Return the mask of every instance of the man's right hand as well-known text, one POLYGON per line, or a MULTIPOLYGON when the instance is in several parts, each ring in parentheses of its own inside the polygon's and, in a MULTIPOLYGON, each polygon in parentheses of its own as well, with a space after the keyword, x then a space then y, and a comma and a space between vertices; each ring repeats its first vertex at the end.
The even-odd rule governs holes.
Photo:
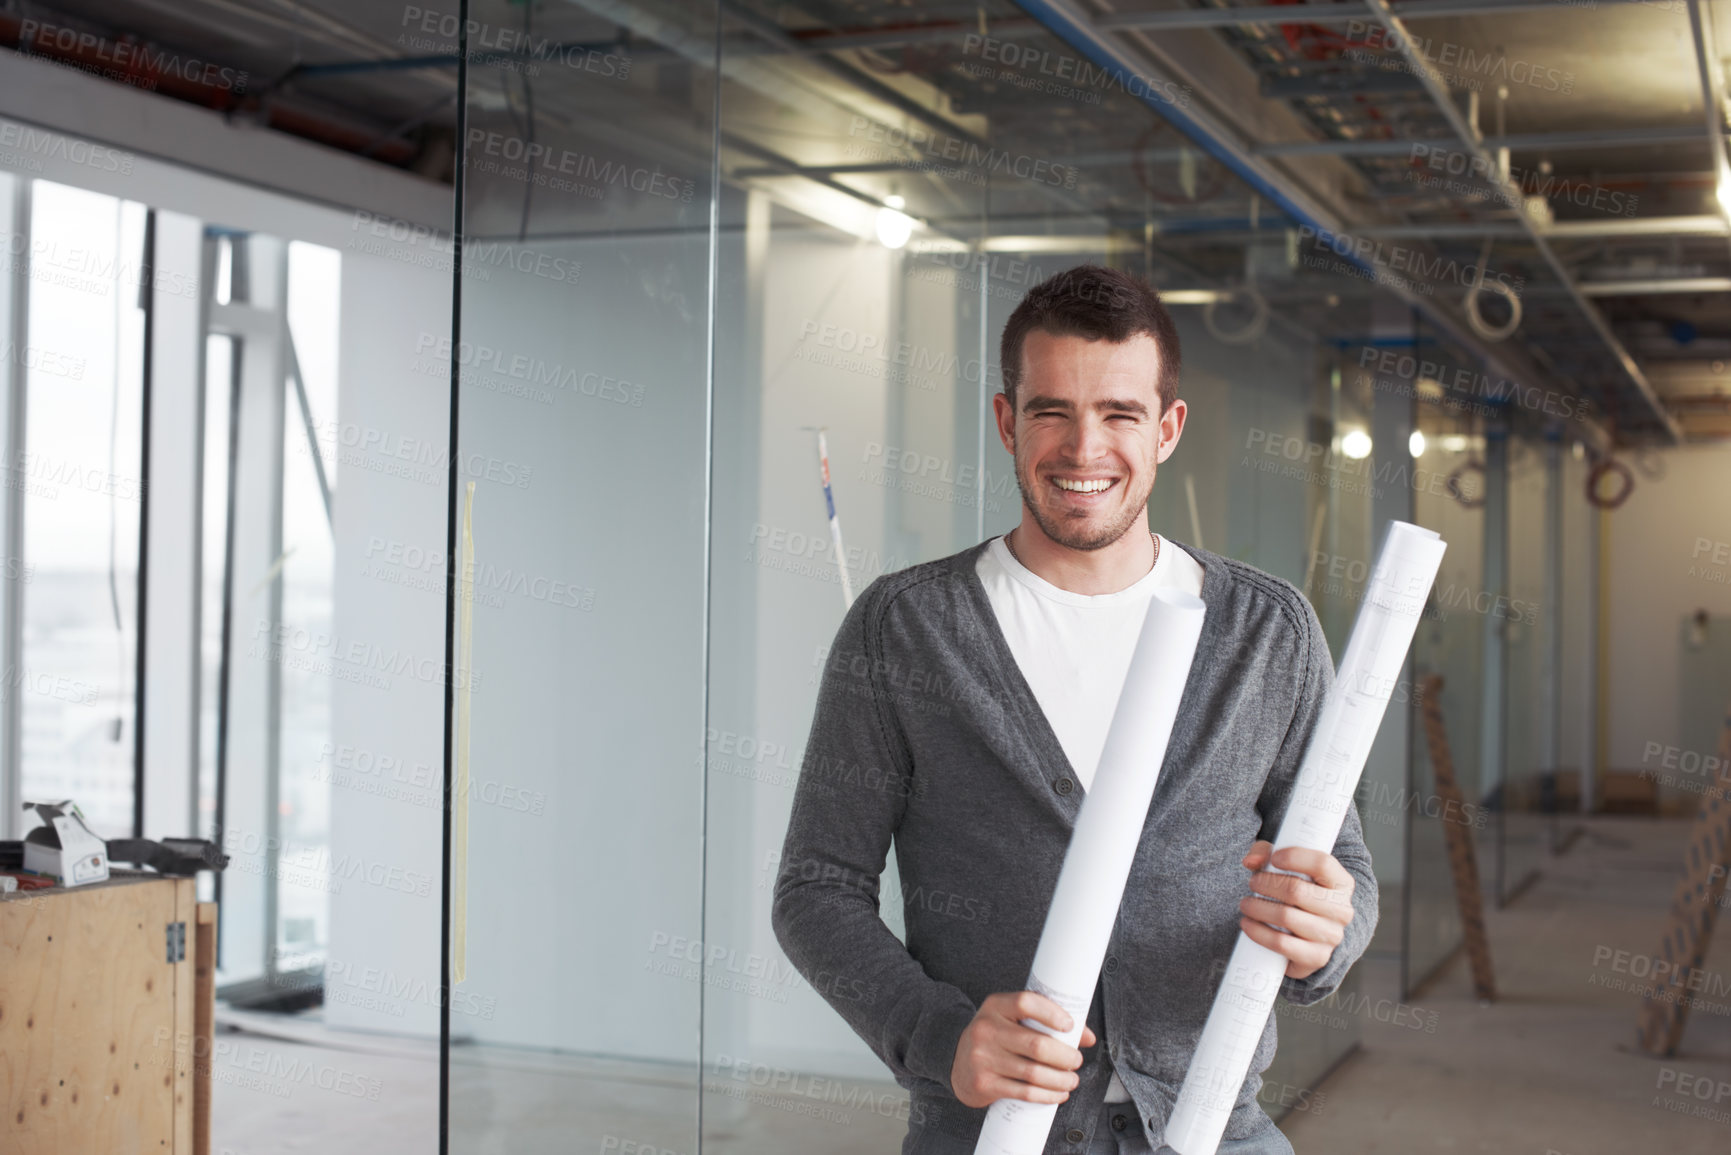
MULTIPOLYGON (((952 1089, 962 1104, 979 1109, 1005 1097, 1040 1103, 1062 1103, 1080 1081, 1075 1072, 1084 1061, 1080 1050, 1050 1035, 1022 1025, 1021 1019, 1033 1019, 1063 1033, 1074 1027, 1072 1015, 1046 996, 1027 991, 998 993, 987 997, 960 1039, 951 1073, 952 1089)), ((1082 1047, 1093 1046, 1097 1037, 1085 1024, 1080 1041, 1082 1047)))

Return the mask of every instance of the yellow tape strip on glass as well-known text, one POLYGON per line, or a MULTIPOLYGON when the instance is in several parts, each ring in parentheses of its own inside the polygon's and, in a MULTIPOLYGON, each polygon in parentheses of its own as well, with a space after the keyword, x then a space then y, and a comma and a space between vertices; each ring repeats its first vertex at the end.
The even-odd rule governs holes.
POLYGON ((471 479, 466 485, 459 579, 459 624, 454 745, 452 903, 453 982, 463 982, 466 976, 466 929, 470 725, 470 687, 471 683, 474 550, 472 528, 472 512, 475 482, 471 479))

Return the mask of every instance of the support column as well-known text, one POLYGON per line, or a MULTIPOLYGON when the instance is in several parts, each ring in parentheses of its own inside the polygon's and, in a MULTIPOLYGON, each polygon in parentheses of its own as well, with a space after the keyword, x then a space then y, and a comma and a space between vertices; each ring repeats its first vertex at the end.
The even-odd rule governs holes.
MULTIPOLYGON (((0 583, 0 839, 22 838, 24 824, 22 815, 21 714, 19 691, 22 685, 22 580, 23 546, 25 428, 28 373, 23 355, 0 358, 0 475, 7 483, 0 486, 0 548, 5 576, 0 583)), ((22 350, 28 335, 29 245, 0 266, 0 341, 13 350, 22 350)), ((30 237, 30 181, 0 173, 0 218, 12 237, 30 237)))
POLYGON ((224 927, 221 962, 225 983, 263 977, 272 969, 275 943, 279 840, 278 790, 281 665, 284 660, 321 660, 328 655, 307 651, 303 640, 279 637, 282 609, 280 572, 283 537, 282 496, 286 407, 286 372, 280 330, 286 274, 286 250, 280 241, 257 236, 235 239, 234 285, 247 299, 212 307, 212 326, 237 335, 239 347, 238 432, 231 487, 234 504, 226 735, 222 763, 222 843, 232 859, 223 877, 224 927))
POLYGON ((150 348, 152 396, 149 418, 151 477, 146 495, 151 543, 143 562, 147 567, 143 664, 143 838, 196 836, 197 830, 197 789, 203 521, 203 401, 202 222, 184 215, 156 212, 150 348))
POLYGON ((1544 591, 1545 652, 1543 665, 1545 724, 1540 732, 1539 766, 1555 778, 1561 768, 1562 700, 1563 501, 1563 446, 1559 432, 1551 431, 1547 436, 1545 448, 1546 476, 1544 591))
MULTIPOLYGON (((1373 474, 1369 551, 1364 559, 1367 567, 1373 562, 1385 528, 1393 520, 1412 522, 1416 516, 1413 480, 1416 464, 1409 447, 1416 424, 1415 400, 1401 391, 1376 389, 1372 398, 1371 426, 1373 474)), ((1403 664, 1400 681, 1372 745, 1363 780, 1376 798, 1402 798, 1408 787, 1412 724, 1412 692, 1413 658, 1410 652, 1403 664)), ((1378 881, 1385 894, 1398 894, 1406 875, 1412 811, 1406 810, 1398 827, 1374 822, 1365 824, 1365 836, 1375 864, 1378 881)), ((1372 306, 1379 320, 1375 332, 1379 338, 1415 338, 1414 314, 1395 300, 1379 300, 1372 306)), ((1387 936, 1390 942, 1404 942, 1404 933, 1387 936)))
MULTIPOLYGON (((1505 760, 1507 647, 1505 618, 1486 613, 1483 617, 1483 643, 1481 664, 1480 800, 1494 791, 1498 799, 1495 884, 1499 902, 1504 892, 1504 844, 1508 802, 1505 760)), ((1485 431, 1482 595, 1491 603, 1507 596, 1509 580, 1508 535, 1508 447, 1506 426, 1488 424, 1485 431)))

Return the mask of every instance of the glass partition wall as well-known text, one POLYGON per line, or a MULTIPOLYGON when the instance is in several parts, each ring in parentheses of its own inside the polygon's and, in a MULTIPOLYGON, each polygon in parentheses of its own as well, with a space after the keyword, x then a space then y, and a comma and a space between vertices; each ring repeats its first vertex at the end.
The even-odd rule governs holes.
POLYGON ((576 5, 549 7, 474 3, 463 90, 462 241, 456 338, 427 352, 457 375, 456 564, 450 850, 449 1150, 523 1153, 588 1148, 696 1151, 697 1042, 706 985, 727 963, 708 954, 701 906, 705 809, 702 764, 709 535, 715 6, 692 3, 643 7, 615 23, 576 5))
POLYGON ((1553 628, 1546 586, 1550 486, 1561 482, 1553 478, 1546 442, 1514 440, 1508 462, 1508 580, 1506 601, 1490 608, 1504 640, 1508 673, 1504 762, 1506 778, 1497 889, 1500 902, 1510 902, 1533 880, 1554 843, 1556 796, 1548 691, 1549 639, 1553 628))
MULTIPOLYGON (((1418 431, 1424 442, 1420 462, 1427 480, 1442 478, 1444 484, 1415 487, 1414 500, 1417 523, 1438 531, 1448 543, 1431 603, 1414 639, 1415 705, 1435 712, 1455 781, 1463 797, 1462 820, 1473 840, 1480 880, 1492 879, 1496 835, 1487 801, 1489 789, 1480 776, 1479 720, 1484 704, 1481 686, 1485 650, 1481 616, 1472 607, 1483 587, 1486 488, 1482 471, 1485 439, 1478 416, 1465 412, 1430 411, 1422 414, 1418 431)), ((1422 987, 1462 944, 1458 899, 1450 869, 1431 741, 1421 715, 1412 720, 1406 809, 1408 894, 1402 988, 1409 993, 1422 987)))
MULTIPOLYGON (((410 1150, 437 1146, 441 854, 442 590, 449 366, 450 273, 437 251, 451 218, 436 183, 343 183, 369 163, 318 157, 329 200, 313 201, 172 162, 155 151, 171 128, 117 145, 0 117, 0 136, 32 143, 0 154, 0 215, 9 244, 0 283, 0 453, 7 476, 0 508, 9 578, 0 616, 7 681, 0 689, 0 833, 11 839, 38 823, 20 803, 73 799, 100 838, 210 838, 228 855, 225 870, 199 872, 199 897, 220 905, 214 974, 218 1043, 189 1057, 209 1077, 211 1150, 257 1150, 266 1136, 355 1133, 356 1116, 381 1102, 396 1105, 394 1136, 410 1150), (361 1060, 308 1060, 326 1042, 331 1055, 388 1048, 395 1057, 383 1077, 361 1060), (419 214, 417 222, 384 217, 379 201, 419 214)), ((213 119, 198 136, 212 156, 239 145, 289 172, 314 145, 213 119)), ((146 1064, 186 1063, 189 1040, 161 1033, 146 1064)), ((382 99, 378 112, 399 121, 405 110, 382 99)))
MULTIPOLYGON (((1484 634, 1486 444, 1508 444, 1500 421, 1450 406, 1410 356, 1444 345, 1404 298, 1309 236, 1268 190, 1249 186, 1178 130, 1189 94, 1081 63, 1067 43, 1028 27, 999 40, 991 23, 1020 9, 988 4, 948 34, 822 48, 839 23, 770 3, 649 0, 547 8, 471 3, 469 29, 510 29, 520 52, 466 51, 458 332, 424 351, 457 375, 458 451, 450 515, 461 584, 453 591, 448 966, 449 1151, 865 1152, 893 1149, 908 1126, 907 1094, 779 950, 769 906, 826 652, 851 600, 880 574, 951 554, 1019 523, 1022 499, 993 419, 1002 326, 1027 289, 1051 273, 1089 261, 1144 274, 1164 293, 1181 333, 1189 423, 1149 502, 1156 531, 1278 574, 1306 592, 1339 660, 1388 519, 1418 520, 1450 541, 1443 576, 1357 801, 1382 888, 1382 930, 1328 1013, 1282 1016, 1268 1110, 1277 1117, 1353 1048, 1367 1019, 1352 1000, 1375 963, 1403 993, 1450 956, 1461 940, 1417 704, 1419 677, 1438 672, 1457 779, 1474 806, 1512 793, 1480 772, 1484 634), (1054 84, 1051 61, 1063 61, 1092 83, 1054 84), (1459 473, 1464 500, 1440 483, 1459 473)), ((1532 510, 1523 449, 1497 482, 1523 528, 1532 510)), ((907 903, 891 854, 880 888, 882 918, 900 936, 907 903)), ((1490 881, 1501 835, 1474 829, 1490 881)), ((1540 862, 1524 833, 1510 870, 1540 862)), ((1511 579, 1524 590, 1532 569, 1523 554, 1511 579)))
MULTIPOLYGON (((301 94, 365 93, 381 132, 324 200, 268 191, 131 151, 112 154, 46 129, 0 157, 0 211, 13 251, 0 281, 0 443, 12 474, 0 510, 13 584, 0 610, 0 733, 25 798, 76 796, 101 834, 212 837, 232 861, 200 886, 222 906, 217 989, 235 1023, 294 1008, 349 1047, 365 1036, 415 1062, 383 1094, 417 1151, 880 1152, 908 1128, 907 1095, 778 947, 769 905, 827 652, 850 601, 879 575, 954 553, 1018 524, 1022 497, 993 420, 1002 327, 1030 286, 1084 261, 1139 273, 1161 289, 1182 337, 1188 425, 1148 504, 1154 530, 1286 578, 1309 598, 1339 659, 1390 518, 1437 529, 1449 552, 1356 798, 1382 901, 1377 937, 1339 996, 1307 1014, 1283 1003, 1266 1107, 1278 1118, 1378 1027, 1382 994, 1410 998, 1459 956, 1463 929, 1446 847, 1465 829, 1487 904, 1516 903, 1613 779, 1595 722, 1604 516, 1581 497, 1592 463, 1569 426, 1502 392, 1498 350, 1449 323, 1466 285, 1389 276, 1307 214, 1306 176, 1369 204, 1421 195, 1296 152, 1260 169, 1211 132, 1197 94, 1051 31, 1052 6, 673 0, 459 0, 445 10, 356 8, 377 43, 310 19, 301 94), (1463 807, 1445 805, 1426 715, 1439 723, 1463 807), (425 181, 379 184, 369 156, 408 162, 425 181), (422 130, 455 108, 456 136, 422 130)), ((219 1056, 215 1146, 347 1104, 340 1090, 289 1102, 288 1083, 244 1078, 296 1040, 219 1056)), ((1517 245, 1498 245, 1500 271, 1553 298, 1562 288, 1517 245)), ((900 935, 912 902, 889 855, 880 915, 900 935)), ((1706 686, 1724 653, 1690 644, 1681 684, 1706 686)), ((252 129, 210 122, 211 138, 246 152, 252 129)), ((1271 63, 1249 29, 1231 68, 1271 63)), ((1716 717, 1720 704, 1688 698, 1684 714, 1716 717)))

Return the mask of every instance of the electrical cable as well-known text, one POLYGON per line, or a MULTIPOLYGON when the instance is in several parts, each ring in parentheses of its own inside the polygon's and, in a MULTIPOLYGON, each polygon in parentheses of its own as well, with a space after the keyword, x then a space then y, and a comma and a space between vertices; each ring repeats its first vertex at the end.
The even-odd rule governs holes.
POLYGON ((1502 341, 1514 333, 1521 323, 1523 313, 1520 298, 1510 286, 1499 280, 1485 281, 1485 272, 1492 241, 1486 237, 1472 284, 1468 289, 1464 299, 1469 324, 1480 337, 1488 341, 1502 341), (1509 304, 1510 316, 1502 326, 1493 326, 1485 320, 1479 309, 1479 297, 1486 289, 1505 297, 1509 304))

